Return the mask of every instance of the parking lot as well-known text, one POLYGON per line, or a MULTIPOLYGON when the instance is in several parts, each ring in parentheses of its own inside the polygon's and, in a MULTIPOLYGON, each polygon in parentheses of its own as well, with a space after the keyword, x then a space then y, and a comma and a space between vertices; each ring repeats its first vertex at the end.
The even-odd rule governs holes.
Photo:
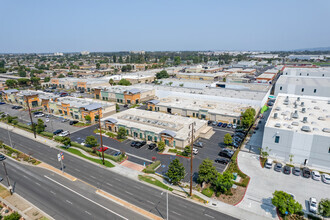
MULTIPOLYGON (((82 129, 81 128, 70 125, 68 121, 66 122, 62 122, 62 118, 58 116, 50 115, 49 120, 49 122, 46 122, 46 117, 43 117, 35 118, 32 113, 32 119, 35 124, 39 118, 43 120, 45 125, 48 125, 45 129, 45 131, 49 132, 53 132, 58 129, 63 129, 64 131, 68 131, 72 133, 80 129, 82 129)), ((11 108, 15 105, 7 104, 2 104, 4 105, 0 105, 0 112, 4 112, 9 114, 9 115, 18 117, 18 121, 26 124, 31 122, 29 114, 27 110, 21 109, 17 110, 11 108)))

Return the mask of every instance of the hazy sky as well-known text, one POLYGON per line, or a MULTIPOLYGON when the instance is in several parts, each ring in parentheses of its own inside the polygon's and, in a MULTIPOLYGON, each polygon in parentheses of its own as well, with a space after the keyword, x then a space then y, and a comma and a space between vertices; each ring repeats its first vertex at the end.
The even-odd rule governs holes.
POLYGON ((148 51, 161 50, 280 50, 330 46, 330 0, 212 0, 91 0, 87 1, 81 0, 0 0, 0 52, 48 52, 115 51, 144 50, 148 51))

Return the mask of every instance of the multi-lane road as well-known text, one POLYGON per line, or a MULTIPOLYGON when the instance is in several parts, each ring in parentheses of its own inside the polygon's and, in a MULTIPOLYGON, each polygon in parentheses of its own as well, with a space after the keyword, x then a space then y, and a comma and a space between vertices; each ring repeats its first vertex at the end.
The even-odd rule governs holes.
MULTIPOLYGON (((111 171, 111 169, 106 169, 87 162, 76 157, 66 154, 65 157, 65 172, 76 177, 85 182, 99 189, 101 189, 121 199, 126 201, 163 218, 166 218, 166 200, 165 196, 161 194, 162 191, 144 184, 135 180, 122 176, 111 171)), ((169 219, 234 219, 234 218, 210 208, 203 206, 173 195, 169 195, 169 219)), ((60 165, 56 158, 57 157, 58 149, 51 148, 45 145, 15 133, 10 132, 13 147, 53 166, 60 168, 60 165)), ((88 215, 85 210, 93 215, 89 210, 94 210, 94 207, 90 209, 78 205, 79 200, 84 200, 77 194, 62 198, 61 193, 57 198, 57 202, 51 202, 52 198, 51 194, 45 194, 45 200, 43 200, 43 206, 39 207, 47 213, 52 209, 51 215, 58 219, 62 219, 60 216, 64 215, 66 218, 70 218, 68 213, 75 212, 79 215, 88 215), (77 202, 77 210, 71 208, 66 212, 61 212, 61 206, 71 206, 77 202)), ((35 183, 30 183, 30 188, 25 188, 19 184, 15 187, 15 191, 21 194, 37 206, 39 205, 34 197, 38 198, 36 194, 38 193, 39 185, 35 183), (22 194, 23 191, 28 191, 29 193, 22 194)), ((55 188, 51 191, 57 193, 53 190, 59 189, 53 181, 46 178, 42 184, 46 183, 48 190, 55 188)), ((2 140, 9 145, 8 131, 4 129, 0 128, 0 135, 2 140)), ((121 213, 120 207, 111 206, 113 211, 117 213, 121 213)), ((15 167, 11 166, 9 171, 13 174, 20 171, 15 171, 15 167)), ((107 210, 103 208, 103 213, 109 215, 112 213, 106 213, 107 210)), ((77 190, 75 186, 70 186, 73 190, 77 190)), ((97 219, 103 219, 108 217, 102 216, 97 219)), ((33 178, 32 182, 38 181, 33 178)), ((11 174, 9 178, 14 178, 11 174)), ((38 174, 43 172, 36 171, 38 174)), ((95 210, 99 209, 95 206, 95 210)), ((75 217, 70 219, 76 219, 75 217)), ((128 216, 127 218, 132 219, 128 216)))

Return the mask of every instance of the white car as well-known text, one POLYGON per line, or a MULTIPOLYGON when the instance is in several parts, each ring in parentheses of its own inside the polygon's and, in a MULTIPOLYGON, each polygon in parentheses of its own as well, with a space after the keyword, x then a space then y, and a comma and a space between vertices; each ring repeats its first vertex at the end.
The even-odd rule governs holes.
POLYGON ((273 160, 268 158, 265 163, 265 168, 267 168, 271 169, 272 168, 273 160))
POLYGON ((318 181, 322 180, 321 179, 321 176, 319 172, 317 171, 312 171, 312 179, 318 181))
POLYGON ((309 211, 313 213, 316 213, 317 209, 317 200, 315 198, 311 197, 309 200, 309 211))
POLYGON ((69 135, 69 131, 63 131, 63 132, 59 134, 59 136, 64 137, 69 135))
POLYGON ((330 184, 330 175, 328 174, 322 174, 321 177, 322 181, 327 184, 330 184))
POLYGON ((238 128, 237 127, 237 124, 233 124, 232 127, 234 129, 238 128))
POLYGON ((197 155, 198 153, 198 149, 194 148, 193 149, 193 154, 197 155))
POLYGON ((49 118, 46 118, 45 122, 49 122, 50 121, 49 118))
POLYGON ((38 114, 34 115, 35 118, 42 117, 45 115, 42 113, 40 114, 38 114))

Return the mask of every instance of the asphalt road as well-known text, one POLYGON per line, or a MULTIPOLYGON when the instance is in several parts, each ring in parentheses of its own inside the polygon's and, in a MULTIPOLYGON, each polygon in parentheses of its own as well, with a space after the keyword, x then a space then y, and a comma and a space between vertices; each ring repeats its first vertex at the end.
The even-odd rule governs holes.
MULTIPOLYGON (((166 213, 166 200, 165 195, 161 195, 161 190, 151 187, 129 178, 117 174, 108 169, 107 170, 103 168, 87 162, 66 153, 64 163, 66 172, 90 184, 109 193, 161 217, 165 219, 166 213)), ((227 215, 206 207, 194 203, 170 194, 169 197, 169 219, 235 219, 232 217, 227 215)), ((11 132, 12 143, 15 148, 28 154, 55 167, 60 168, 60 165, 56 158, 59 149, 54 149, 30 139, 11 132)), ((1 139, 7 144, 9 144, 9 142, 7 130, 0 128, 1 139)))
MULTIPOLYGON (((53 173, 41 168, 21 164, 21 163, 8 159, 5 160, 5 161, 11 185, 13 186, 14 191, 28 200, 55 219, 138 219, 146 219, 145 217, 141 216, 130 210, 100 196, 94 192, 97 190, 80 181, 73 182, 53 173)), ((3 178, 3 184, 7 185, 3 165, 0 163, 0 174, 3 178)))

